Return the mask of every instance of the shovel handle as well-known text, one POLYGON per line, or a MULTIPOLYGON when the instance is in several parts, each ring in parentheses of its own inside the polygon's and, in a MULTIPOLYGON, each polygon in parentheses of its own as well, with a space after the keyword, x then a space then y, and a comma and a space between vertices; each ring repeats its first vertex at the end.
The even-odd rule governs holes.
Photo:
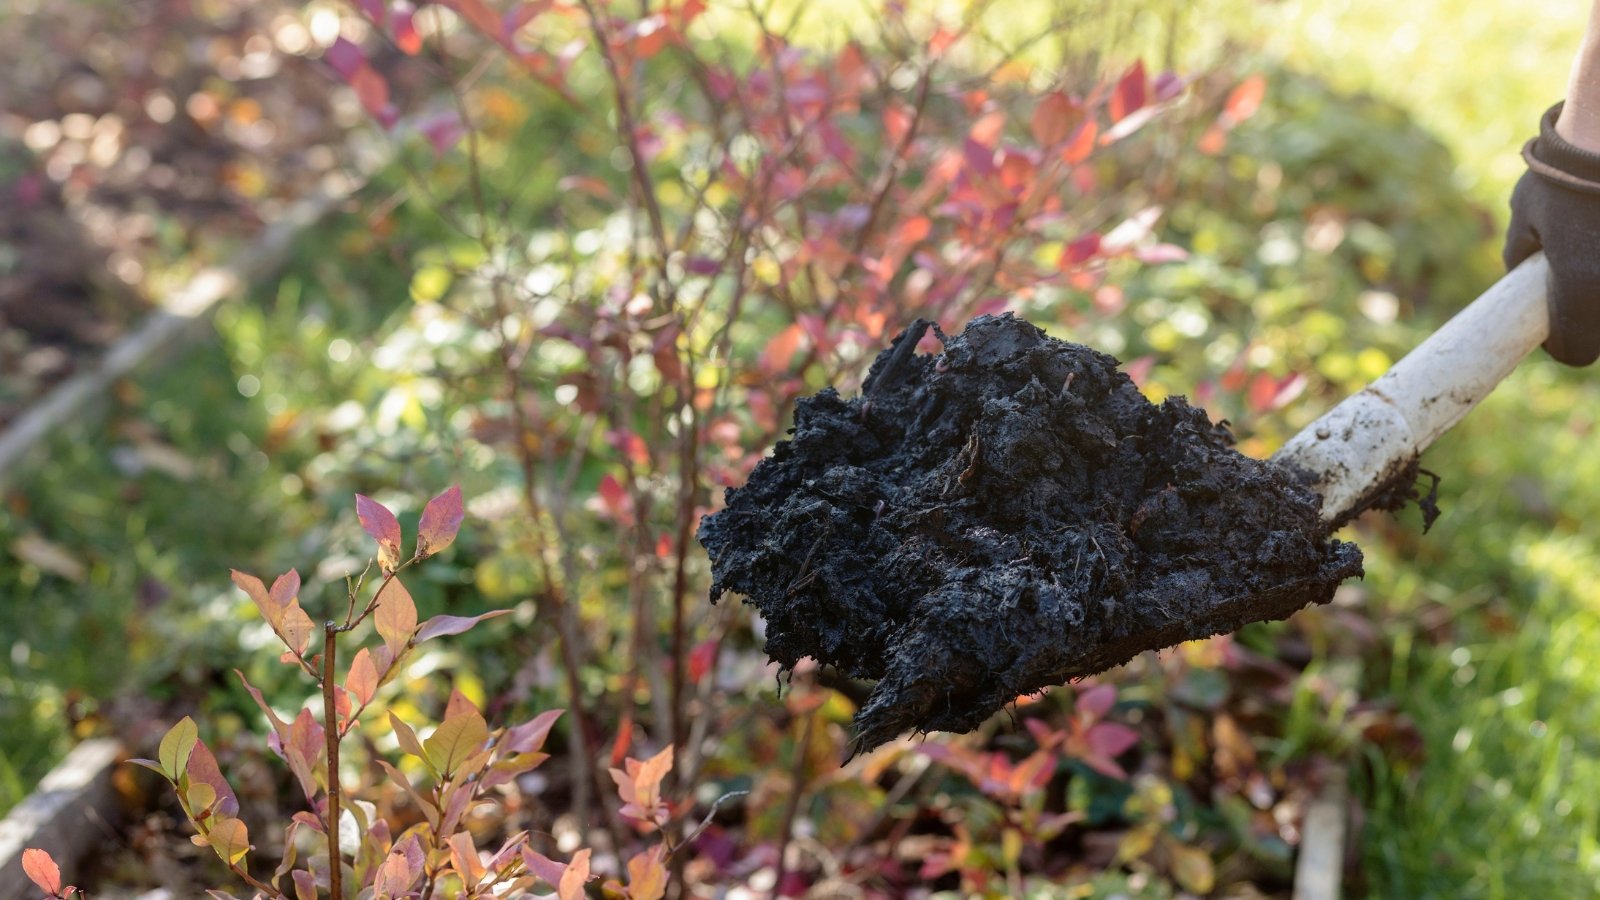
POLYGON ((1323 522, 1339 523, 1360 510, 1373 494, 1406 469, 1430 445, 1492 391, 1527 354, 1544 342, 1550 331, 1545 287, 1549 268, 1541 252, 1519 265, 1363 390, 1345 400, 1290 439, 1272 459, 1291 470, 1321 496, 1323 522))

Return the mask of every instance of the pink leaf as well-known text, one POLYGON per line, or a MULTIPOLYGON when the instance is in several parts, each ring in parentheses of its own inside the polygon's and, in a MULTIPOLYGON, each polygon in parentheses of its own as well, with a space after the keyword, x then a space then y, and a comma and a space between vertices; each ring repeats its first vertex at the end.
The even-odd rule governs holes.
POLYGON ((421 643, 432 638, 463 633, 482 621, 510 613, 511 610, 502 609, 493 611, 476 616, 466 617, 443 615, 434 616, 425 622, 416 632, 415 641, 421 643))
POLYGON ((631 525, 633 520, 631 499, 618 479, 612 473, 607 473, 602 478, 598 486, 600 500, 607 514, 614 520, 623 525, 631 525))
POLYGON ((1081 264, 1091 259, 1099 253, 1101 246, 1101 236, 1096 233, 1090 233, 1081 237, 1067 245, 1063 250, 1060 260, 1060 267, 1065 268, 1070 268, 1081 264))
POLYGON ((366 56, 359 46, 340 36, 324 55, 324 59, 345 82, 350 83, 359 70, 367 66, 366 56))
POLYGON ((464 518, 464 512, 461 492, 459 486, 452 486, 428 502, 422 514, 418 528, 417 557, 423 558, 437 553, 450 545, 455 540, 464 518))
POLYGON ((29 848, 22 853, 22 867, 25 875, 39 888, 52 896, 59 895, 62 889, 60 870, 50 854, 44 850, 29 848))
POLYGON ((394 514, 381 504, 362 494, 356 494, 356 505, 358 517, 364 530, 379 543, 378 562, 385 572, 393 571, 400 559, 402 535, 400 526, 394 514))
POLYGON ((530 873, 553 887, 560 884, 567 866, 545 857, 532 848, 525 846, 522 850, 522 857, 525 865, 530 873))
POLYGON ((549 710, 538 715, 531 720, 508 730, 499 743, 501 751, 507 753, 526 753, 535 752, 541 749, 552 727, 565 710, 549 710))
POLYGON ((1077 709, 1095 719, 1103 717, 1114 706, 1116 695, 1116 689, 1109 685, 1095 685, 1082 693, 1077 700, 1077 709))
POLYGON ((188 760, 186 770, 191 782, 208 784, 214 789, 218 802, 217 811, 226 816, 236 816, 240 808, 237 796, 222 774, 215 756, 203 741, 197 741, 188 760))
POLYGON ((429 143, 437 157, 442 157, 458 143, 466 132, 459 115, 451 110, 423 118, 417 125, 418 130, 429 143))
POLYGON ((368 648, 362 647, 352 661, 345 683, 345 689, 363 706, 367 705, 372 699, 378 686, 380 678, 368 648))

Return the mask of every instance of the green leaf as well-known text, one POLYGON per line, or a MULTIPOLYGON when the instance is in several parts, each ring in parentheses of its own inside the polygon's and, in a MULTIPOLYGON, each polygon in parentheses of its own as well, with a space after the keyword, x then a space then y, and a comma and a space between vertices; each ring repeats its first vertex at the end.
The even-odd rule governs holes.
POLYGON ((251 848, 248 838, 248 832, 244 823, 238 819, 218 816, 205 836, 206 841, 224 861, 231 865, 236 864, 244 857, 251 848))
POLYGON ((176 783, 181 775, 185 772, 189 758, 198 739, 198 728, 192 718, 186 716, 172 727, 163 738, 159 746, 158 755, 162 773, 171 781, 176 783))
POLYGON ((444 721, 424 743, 426 757, 443 776, 448 778, 469 758, 479 751, 488 738, 489 730, 483 717, 474 710, 467 709, 444 721))
POLYGON ((391 725, 394 730, 401 749, 408 754, 427 760, 427 755, 421 742, 412 728, 390 711, 389 716, 391 725))
POLYGON ((203 817, 217 798, 216 789, 209 784, 202 782, 197 782, 190 785, 187 792, 186 799, 189 808, 196 819, 203 817))

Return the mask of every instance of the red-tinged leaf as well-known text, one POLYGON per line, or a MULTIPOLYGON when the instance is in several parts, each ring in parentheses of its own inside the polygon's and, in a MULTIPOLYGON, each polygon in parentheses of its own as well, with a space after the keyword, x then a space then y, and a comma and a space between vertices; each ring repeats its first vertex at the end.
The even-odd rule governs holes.
POLYGON ((347 83, 351 83, 357 72, 368 66, 365 54, 359 46, 340 36, 325 52, 324 59, 335 72, 347 83))
POLYGON ((279 610, 287 610, 288 606, 296 600, 302 583, 297 570, 291 569, 274 580, 270 590, 270 594, 272 601, 279 610))
POLYGON ((1159 243, 1154 245, 1138 248, 1135 252, 1135 257, 1141 262, 1147 264, 1164 264, 1180 262, 1188 259, 1189 255, 1186 249, 1170 243, 1159 243))
POLYGON ((1110 97, 1108 109, 1112 122, 1118 122, 1134 112, 1144 107, 1147 99, 1147 76, 1142 60, 1134 63, 1118 81, 1110 97))
POLYGON ((1093 721, 1105 716, 1114 706, 1116 698, 1116 690, 1112 685, 1100 684, 1088 688, 1081 693, 1076 702, 1076 708, 1079 712, 1087 714, 1093 721))
POLYGON ((451 835, 448 840, 452 868, 463 881, 469 890, 476 887, 486 874, 486 870, 481 860, 470 832, 460 831, 451 835))
POLYGON ((714 639, 707 639, 697 644, 690 652, 687 670, 688 677, 691 683, 698 685, 710 671, 715 661, 719 646, 718 641, 714 639))
POLYGON ((556 886, 559 900, 585 900, 585 885, 589 878, 591 851, 586 848, 578 851, 562 873, 556 886))
POLYGON ((264 619, 276 630, 282 619, 283 608, 273 597, 260 579, 252 575, 236 570, 230 570, 233 583, 247 594, 254 602, 264 619))
POLYGON ((632 500, 619 480, 612 473, 605 473, 596 489, 602 506, 609 517, 623 526, 631 525, 633 520, 632 509, 632 500))
POLYGON ((359 705, 364 706, 370 703, 378 687, 380 678, 368 649, 364 647, 357 652, 351 663, 344 687, 359 705))
POLYGON ((62 890, 61 875, 59 868, 49 853, 43 849, 30 848, 24 850, 22 856, 22 866, 24 874, 41 890, 53 896, 60 894, 62 890))
POLYGON ((1160 103, 1173 99, 1179 95, 1188 84, 1188 80, 1167 69, 1156 77, 1152 86, 1154 101, 1160 103))
POLYGON ((188 762, 195 746, 198 742, 198 727, 192 718, 186 716, 168 730, 160 742, 157 758, 163 772, 171 782, 177 783, 180 775, 187 771, 188 762))
POLYGON ((357 0, 357 6, 373 23, 382 28, 385 23, 387 11, 382 0, 357 0))
POLYGON ((991 149, 998 148, 1005 124, 1005 115, 1003 111, 995 110, 981 117, 969 129, 968 137, 971 141, 991 149))
POLYGON ((512 9, 504 14, 502 21, 502 27, 507 37, 513 37, 523 28, 532 22, 552 7, 553 3, 549 0, 539 0, 539 2, 523 2, 518 4, 512 9))
POLYGON ((290 603, 284 613, 279 631, 282 640, 294 655, 303 657, 315 625, 296 600, 290 603))
POLYGON ((315 900, 319 897, 317 884, 314 876, 311 872, 304 870, 296 870, 291 873, 296 893, 296 900, 315 900))
POLYGON ((396 44, 405 54, 414 56, 420 54, 424 43, 414 21, 415 12, 413 8, 408 5, 403 8, 396 8, 394 15, 393 35, 396 44))
POLYGON ((488 739, 489 730, 483 717, 474 710, 468 709, 446 718, 422 745, 427 759, 446 779, 452 776, 462 764, 481 749, 488 739))
POLYGON ((1276 381, 1269 373, 1259 372, 1250 380, 1247 399, 1247 405, 1252 412, 1260 413, 1265 412, 1270 408, 1273 396, 1276 391, 1276 381))
POLYGON ((504 22, 483 0, 442 0, 442 5, 455 11, 486 36, 497 42, 503 41, 506 36, 503 30, 504 22))
POLYGON ((249 843, 248 830, 243 822, 235 818, 219 816, 212 821, 211 826, 205 837, 206 842, 228 865, 237 864, 252 848, 249 843))
POLYGON ((465 133, 465 127, 459 115, 453 111, 446 111, 427 116, 418 121, 416 126, 419 132, 429 143, 437 158, 445 156, 461 139, 465 133))
POLYGON ((671 35, 671 30, 666 27, 665 17, 660 14, 653 14, 640 19, 623 28, 621 35, 627 48, 627 53, 633 60, 642 61, 650 59, 666 46, 671 35))
POLYGON ((1230 128, 1255 115, 1264 100, 1266 88, 1266 79, 1260 72, 1249 76, 1233 89, 1224 106, 1223 115, 1224 127, 1230 128))
POLYGON ((1101 238, 1099 234, 1089 233, 1066 245, 1058 262, 1063 269, 1075 267, 1093 258, 1099 253, 1101 246, 1101 238))
POLYGON ((389 719, 400 746, 403 751, 420 759, 427 760, 427 754, 421 742, 412 728, 392 712, 389 712, 389 719))
POLYGON ((1280 380, 1277 385, 1269 409, 1273 411, 1283 408, 1296 399, 1303 393, 1308 383, 1307 377, 1304 373, 1296 372, 1280 380))
POLYGON ((426 504, 418 525, 418 557, 434 555, 454 542, 464 519, 464 509, 460 487, 453 485, 433 498, 426 504))
POLYGON ((440 615, 430 618, 417 630, 415 640, 419 644, 433 638, 464 633, 482 621, 504 615, 509 614, 512 610, 502 609, 470 617, 440 615))
POLYGON ((763 350, 759 362, 760 370, 765 373, 772 374, 788 371, 794 357, 805 337, 805 330, 798 324, 792 323, 771 339, 763 350))
POLYGON ((447 700, 443 718, 448 719, 468 713, 481 714, 481 710, 463 693, 458 689, 452 688, 447 700))
POLYGON ((411 640, 418 627, 417 612, 414 601, 399 578, 392 578, 382 590, 378 606, 374 615, 375 627, 391 654, 397 656, 411 640))
POLYGON ((1098 134, 1098 125, 1093 119, 1087 119, 1078 126, 1061 151, 1061 160, 1068 165, 1076 165, 1088 159, 1095 147, 1098 134))
POLYGON ((1197 142, 1196 147, 1204 155, 1212 156, 1220 153, 1227 145, 1227 131, 1219 124, 1212 124, 1197 142))
POLYGON ((357 515, 362 527, 379 545, 378 560, 381 568, 386 572, 392 571, 400 560, 402 537, 400 525, 392 512, 366 495, 356 494, 357 515))
POLYGON ((1139 739, 1138 732, 1127 726, 1112 722, 1100 722, 1088 730, 1087 741, 1093 756, 1109 762, 1135 745, 1139 739))
POLYGON ((391 851, 380 866, 374 880, 375 900, 387 900, 408 891, 416 881, 421 870, 412 868, 412 859, 397 849, 391 851))
POLYGON ((313 802, 318 790, 317 771, 321 768, 326 747, 324 740, 325 732, 309 709, 302 709, 290 726, 288 740, 283 744, 282 751, 286 762, 298 781, 307 800, 313 802))
POLYGON ((509 729, 498 743, 503 752, 512 753, 526 753, 538 751, 542 748, 552 727, 565 710, 549 710, 538 715, 527 722, 509 729))
POLYGON ((234 669, 235 673, 258 706, 267 717, 280 744, 287 741, 289 737, 290 726, 267 704, 260 690, 251 685, 241 671, 234 669))
POLYGON ((903 104, 891 104, 884 109, 883 116, 885 132, 891 144, 896 147, 904 146, 909 135, 914 118, 914 112, 903 104))
POLYGON ((1011 797, 1021 798, 1034 791, 1041 789, 1049 780, 1055 769, 1055 754, 1043 751, 1036 751, 1021 762, 1010 772, 1006 785, 1011 797))
POLYGON ((658 900, 665 896, 668 877, 668 871, 665 865, 665 846, 660 843, 653 847, 632 857, 627 865, 629 879, 628 886, 628 900, 658 900))
POLYGON ((215 794, 218 812, 227 816, 236 816, 239 811, 239 802, 236 794, 222 774, 215 756, 203 741, 197 741, 189 758, 186 768, 191 784, 205 784, 210 786, 215 794))
POLYGON ((529 872, 552 887, 559 885, 565 873, 567 866, 552 860, 530 847, 524 846, 521 850, 521 854, 524 864, 529 872))
POLYGON ((1082 107, 1064 92, 1054 92, 1043 97, 1036 106, 1030 123, 1032 135, 1041 149, 1050 149, 1066 140, 1083 115, 1082 107))
POLYGON ((1153 368, 1156 360, 1154 356, 1147 355, 1131 361, 1124 366, 1124 371, 1136 386, 1142 386, 1153 368))
POLYGON ((1099 141, 1102 146, 1109 145, 1126 137, 1139 130, 1160 114, 1163 108, 1158 106, 1147 106, 1128 115, 1113 125, 1102 134, 1099 141))
POLYGON ((977 176, 993 175, 997 170, 995 159, 995 150, 969 138, 964 144, 963 157, 966 169, 977 176))

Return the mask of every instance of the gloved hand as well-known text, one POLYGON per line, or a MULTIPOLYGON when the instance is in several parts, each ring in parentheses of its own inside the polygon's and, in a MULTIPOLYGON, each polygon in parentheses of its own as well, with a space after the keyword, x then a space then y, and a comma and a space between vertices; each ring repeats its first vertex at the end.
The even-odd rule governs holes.
POLYGON ((1517 184, 1511 199, 1512 214, 1502 255, 1508 270, 1543 248, 1551 268, 1548 282, 1550 334, 1543 347, 1558 361, 1573 366, 1587 366, 1600 357, 1600 153, 1579 148, 1558 135, 1555 126, 1563 104, 1558 103, 1542 116, 1539 136, 1527 142, 1522 151, 1529 168, 1517 184))

